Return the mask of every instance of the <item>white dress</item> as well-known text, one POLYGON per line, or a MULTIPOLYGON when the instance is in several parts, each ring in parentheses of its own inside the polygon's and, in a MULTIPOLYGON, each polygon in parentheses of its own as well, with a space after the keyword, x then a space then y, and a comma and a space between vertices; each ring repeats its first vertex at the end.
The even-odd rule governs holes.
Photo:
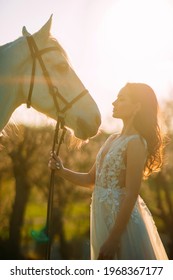
MULTIPOLYGON (((107 238, 110 230, 115 223, 116 225, 116 217, 119 210, 121 200, 126 193, 126 189, 123 185, 122 180, 123 171, 125 175, 125 169, 124 154, 126 150, 128 142, 140 136, 138 135, 132 135, 130 136, 120 136, 115 139, 107 152, 106 156, 102 160, 102 152, 109 139, 108 139, 98 153, 96 161, 96 181, 94 190, 92 195, 91 210, 91 259, 93 260, 98 258, 99 251, 104 242, 107 238)), ((150 212, 141 197, 139 195, 133 210, 129 221, 121 237, 120 248, 114 258, 118 260, 166 260, 168 258, 160 238, 156 227, 150 212)))

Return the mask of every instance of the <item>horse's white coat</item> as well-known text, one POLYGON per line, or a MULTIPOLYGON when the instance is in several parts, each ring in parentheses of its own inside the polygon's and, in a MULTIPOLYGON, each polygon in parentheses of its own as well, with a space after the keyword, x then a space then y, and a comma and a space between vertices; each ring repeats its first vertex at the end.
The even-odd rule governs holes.
MULTIPOLYGON (((25 36, 29 34, 24 26, 23 31, 24 36, 12 42, 0 47, 0 131, 4 128, 14 110, 23 103, 26 103, 29 89, 32 65, 32 60, 25 36)), ((84 86, 72 68, 64 51, 57 41, 51 37, 50 33, 51 21, 51 17, 48 22, 37 32, 33 36, 39 49, 43 49, 52 46, 58 46, 60 51, 52 51, 43 55, 43 59, 47 69, 51 77, 53 84, 58 88, 60 93, 64 96, 66 100, 70 101, 84 90, 84 86)), ((100 124, 100 113, 96 104, 90 95, 87 94, 76 102, 65 114, 65 125, 73 130, 77 138, 85 139, 93 136, 96 134, 100 124)), ((44 78, 39 64, 37 62, 36 67, 36 74, 32 98, 32 107, 39 111, 56 120, 57 118, 57 113, 51 96, 48 91, 48 87, 44 78)), ((65 105, 59 100, 58 100, 61 108, 65 105)))

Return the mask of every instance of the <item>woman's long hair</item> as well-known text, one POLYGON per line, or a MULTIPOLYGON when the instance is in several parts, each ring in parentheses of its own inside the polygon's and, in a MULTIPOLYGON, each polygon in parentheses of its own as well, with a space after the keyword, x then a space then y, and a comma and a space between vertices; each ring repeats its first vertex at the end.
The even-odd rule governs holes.
POLYGON ((141 136, 146 140, 148 149, 148 153, 146 162, 144 170, 144 178, 147 178, 151 173, 159 171, 163 163, 163 139, 160 127, 158 123, 158 109, 159 111, 158 102, 156 96, 152 88, 146 84, 140 83, 127 83, 125 87, 127 91, 129 96, 133 102, 141 104, 141 109, 137 113, 134 118, 134 126, 141 136))

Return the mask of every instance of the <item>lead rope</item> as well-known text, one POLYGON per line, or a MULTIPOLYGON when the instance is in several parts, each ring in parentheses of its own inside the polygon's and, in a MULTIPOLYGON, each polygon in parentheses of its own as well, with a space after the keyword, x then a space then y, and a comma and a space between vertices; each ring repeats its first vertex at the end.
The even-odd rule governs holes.
MULTIPOLYGON (((53 202, 54 188, 55 170, 51 170, 48 199, 47 208, 46 224, 44 228, 42 230, 38 231, 32 230, 31 233, 32 236, 37 242, 42 243, 46 243, 46 255, 45 259, 50 260, 51 254, 52 234, 52 230, 51 225, 52 227, 53 202)), ((57 157, 59 154, 60 149, 62 142, 63 142, 66 131, 67 130, 64 125, 64 118, 60 116, 58 116, 57 122, 56 124, 53 142, 52 149, 52 153, 56 153, 57 157), (60 132, 61 130, 61 136, 60 134, 59 136, 60 132)))
MULTIPOLYGON (((46 229, 46 233, 48 240, 47 239, 46 255, 46 259, 50 261, 51 253, 52 235, 52 231, 51 224, 52 226, 53 202, 54 188, 55 170, 51 170, 50 182, 48 199, 47 212, 46 229)), ((53 143, 52 148, 52 154, 53 152, 54 154, 56 149, 56 154, 58 156, 62 142, 63 142, 66 131, 66 129, 64 126, 64 119, 60 117, 58 117, 58 118, 55 130, 53 143), (59 134, 61 128, 61 135, 59 139, 58 140, 59 134), (56 144, 57 145, 57 149, 54 148, 56 148, 56 144)))

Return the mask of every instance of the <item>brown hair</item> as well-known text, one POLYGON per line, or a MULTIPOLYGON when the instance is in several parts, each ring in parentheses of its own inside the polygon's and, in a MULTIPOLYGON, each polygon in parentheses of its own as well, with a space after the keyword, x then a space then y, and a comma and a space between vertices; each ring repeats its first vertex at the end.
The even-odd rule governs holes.
POLYGON ((134 126, 141 136, 146 140, 148 149, 148 154, 144 170, 144 178, 147 178, 151 173, 159 171, 163 163, 163 139, 160 127, 158 123, 158 110, 159 108, 157 99, 155 94, 152 88, 146 84, 140 83, 127 83, 123 89, 126 89, 129 96, 134 103, 139 102, 141 105, 141 109, 137 113, 134 118, 134 126))

